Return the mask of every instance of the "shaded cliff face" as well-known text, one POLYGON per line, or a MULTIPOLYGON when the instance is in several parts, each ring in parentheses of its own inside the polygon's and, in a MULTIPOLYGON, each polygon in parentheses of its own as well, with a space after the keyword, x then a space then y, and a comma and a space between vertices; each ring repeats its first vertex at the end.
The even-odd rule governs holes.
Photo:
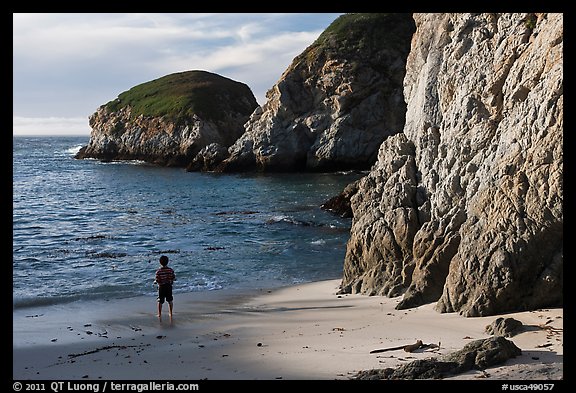
POLYGON ((405 308, 436 301, 439 312, 459 312, 467 317, 562 304, 563 254, 563 14, 414 14, 417 28, 407 62, 404 92, 408 104, 404 132, 390 137, 381 146, 376 163, 368 176, 360 181, 358 193, 352 198, 353 223, 345 261, 342 291, 405 297, 398 307, 405 308))
POLYGON ((255 111, 246 125, 246 132, 229 150, 229 157, 217 167, 222 171, 258 170, 269 171, 367 169, 375 162, 379 146, 386 137, 401 131, 404 124, 405 105, 402 90, 406 59, 415 25, 410 14, 347 14, 336 19, 311 46, 295 59, 276 84, 267 94, 267 103, 255 111))
POLYGON ((185 167, 191 164, 200 150, 210 145, 227 149, 243 132, 243 125, 257 106, 256 100, 248 86, 213 73, 202 71, 189 71, 169 75, 137 86, 120 94, 118 98, 100 107, 90 118, 90 124, 92 131, 89 144, 78 153, 77 158, 95 158, 105 160, 129 160, 138 159, 162 165, 179 166, 185 167))

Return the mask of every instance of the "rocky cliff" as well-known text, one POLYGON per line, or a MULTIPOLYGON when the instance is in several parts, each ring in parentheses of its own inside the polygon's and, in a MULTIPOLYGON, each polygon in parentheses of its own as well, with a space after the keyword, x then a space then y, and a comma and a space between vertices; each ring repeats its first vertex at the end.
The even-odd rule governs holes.
POLYGON ((406 109, 402 91, 406 59, 415 25, 410 14, 345 14, 336 19, 302 54, 297 57, 275 85, 268 91, 266 104, 254 112, 246 125, 246 132, 228 151, 229 155, 216 169, 222 171, 260 170, 265 171, 327 171, 343 169, 368 169, 375 162, 379 146, 386 137, 402 131, 406 109))
POLYGON ((217 151, 226 150, 244 131, 243 125, 257 106, 256 100, 248 86, 213 73, 202 71, 189 71, 169 75, 137 86, 120 94, 118 98, 100 107, 90 118, 90 124, 92 131, 89 144, 81 149, 75 158, 95 158, 105 160, 131 160, 138 159, 162 165, 188 167, 201 170, 210 156, 205 154, 198 156, 199 151, 217 151))
POLYGON ((388 137, 380 147, 377 162, 367 176, 359 182, 359 190, 352 199, 353 222, 345 260, 342 292, 404 296, 398 308, 407 308, 435 301, 439 312, 458 312, 469 317, 563 304, 563 14, 415 14, 416 27, 404 81, 404 95, 407 102, 406 122, 402 133, 388 137))

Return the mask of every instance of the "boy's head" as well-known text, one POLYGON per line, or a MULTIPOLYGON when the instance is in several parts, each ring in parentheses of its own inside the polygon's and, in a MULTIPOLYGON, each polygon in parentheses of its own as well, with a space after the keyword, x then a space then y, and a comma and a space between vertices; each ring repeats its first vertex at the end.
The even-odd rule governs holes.
POLYGON ((161 265, 163 266, 167 266, 169 259, 166 255, 162 255, 159 260, 161 265))

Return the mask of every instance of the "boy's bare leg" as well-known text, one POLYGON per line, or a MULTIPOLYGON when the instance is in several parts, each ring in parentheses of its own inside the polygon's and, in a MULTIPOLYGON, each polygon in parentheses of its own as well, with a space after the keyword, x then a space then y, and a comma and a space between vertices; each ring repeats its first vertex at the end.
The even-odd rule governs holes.
POLYGON ((162 314, 162 304, 160 303, 158 303, 158 311, 157 315, 160 322, 162 321, 161 312, 162 314))
POLYGON ((173 302, 169 302, 169 315, 171 322, 172 320, 173 306, 173 302))

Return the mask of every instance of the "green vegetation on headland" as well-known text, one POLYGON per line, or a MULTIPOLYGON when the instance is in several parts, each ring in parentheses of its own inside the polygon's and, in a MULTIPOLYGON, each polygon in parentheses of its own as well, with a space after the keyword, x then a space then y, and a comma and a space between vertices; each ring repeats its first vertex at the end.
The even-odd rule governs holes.
POLYGON ((136 86, 122 93, 114 100, 104 105, 109 111, 114 112, 129 105, 132 109, 131 117, 136 118, 141 115, 149 117, 160 117, 165 116, 174 121, 190 118, 195 114, 203 120, 223 120, 228 112, 232 112, 249 115, 257 105, 255 98, 247 85, 210 72, 196 70, 171 74, 136 86))
POLYGON ((373 54, 380 50, 404 50, 406 40, 405 36, 411 36, 415 30, 415 25, 409 14, 387 13, 352 13, 339 16, 326 29, 304 52, 294 60, 299 61, 305 58, 306 64, 313 64, 320 56, 325 55, 329 58, 334 56, 345 57, 363 56, 363 54, 373 54))

